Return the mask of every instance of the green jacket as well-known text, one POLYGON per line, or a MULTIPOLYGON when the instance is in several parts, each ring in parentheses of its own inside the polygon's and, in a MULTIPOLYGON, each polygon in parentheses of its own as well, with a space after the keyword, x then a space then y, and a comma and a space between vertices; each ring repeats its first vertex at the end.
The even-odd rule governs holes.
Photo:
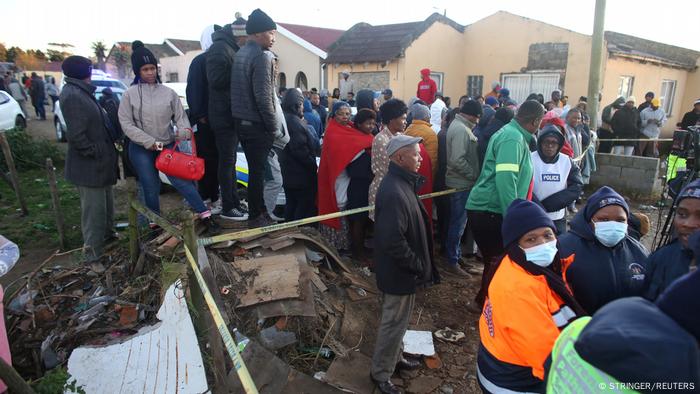
POLYGON ((533 174, 533 169, 529 147, 534 138, 528 131, 522 128, 514 118, 491 138, 488 145, 482 170, 476 184, 471 192, 466 206, 468 210, 486 211, 505 215, 508 206, 517 198, 526 199, 530 190, 533 174))
POLYGON ((450 188, 463 188, 472 189, 479 176, 480 170, 480 166, 477 148, 477 138, 472 131, 476 125, 460 115, 457 115, 449 127, 446 138, 447 158, 445 183, 450 188))

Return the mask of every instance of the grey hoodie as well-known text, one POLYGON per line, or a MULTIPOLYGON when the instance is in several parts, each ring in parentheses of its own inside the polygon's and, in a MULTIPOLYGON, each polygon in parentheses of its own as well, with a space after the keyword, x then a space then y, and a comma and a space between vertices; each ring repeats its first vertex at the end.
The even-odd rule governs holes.
POLYGON ((174 141, 175 136, 172 130, 172 121, 177 127, 178 133, 183 133, 185 129, 190 129, 190 124, 187 118, 179 97, 175 91, 161 84, 152 84, 140 83, 130 87, 124 94, 121 101, 118 114, 120 123, 124 132, 131 141, 142 146, 147 149, 157 142, 168 144, 174 141))

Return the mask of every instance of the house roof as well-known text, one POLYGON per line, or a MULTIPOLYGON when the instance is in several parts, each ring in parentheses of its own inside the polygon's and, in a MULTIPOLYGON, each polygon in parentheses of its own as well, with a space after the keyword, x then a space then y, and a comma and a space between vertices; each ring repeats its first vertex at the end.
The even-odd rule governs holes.
POLYGON ((364 23, 358 23, 346 32, 328 48, 329 53, 326 62, 331 63, 356 63, 388 61, 403 55, 404 50, 408 47, 435 22, 444 22, 462 33, 465 27, 440 14, 434 13, 424 21, 374 26, 364 23))
POLYGON ((307 41, 318 48, 324 51, 328 51, 328 49, 345 31, 341 30, 309 26, 284 23, 277 23, 282 26, 294 34, 307 41))
POLYGON ((191 51, 196 51, 201 50, 201 45, 200 41, 194 40, 176 39, 168 38, 164 41, 171 43, 173 45, 184 54, 191 51))
POLYGON ((612 54, 644 59, 686 69, 694 69, 700 56, 700 52, 684 48, 652 41, 624 34, 611 31, 605 31, 605 37, 608 51, 612 54))

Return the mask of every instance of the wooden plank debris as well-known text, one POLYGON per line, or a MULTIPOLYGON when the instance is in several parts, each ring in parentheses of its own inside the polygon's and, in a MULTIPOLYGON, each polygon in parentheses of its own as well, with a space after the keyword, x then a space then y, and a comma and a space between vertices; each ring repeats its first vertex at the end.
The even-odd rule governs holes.
POLYGON ((252 283, 249 283, 246 293, 239 296, 240 303, 236 308, 241 308, 277 300, 296 298, 300 298, 300 271, 299 264, 295 256, 291 255, 284 255, 280 256, 265 257, 248 260, 240 260, 232 263, 235 267, 244 273, 254 271, 256 275, 252 279, 252 283))

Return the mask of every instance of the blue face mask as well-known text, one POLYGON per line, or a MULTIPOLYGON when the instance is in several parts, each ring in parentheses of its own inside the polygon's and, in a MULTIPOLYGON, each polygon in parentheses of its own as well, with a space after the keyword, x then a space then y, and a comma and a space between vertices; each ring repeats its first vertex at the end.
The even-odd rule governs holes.
POLYGON ((550 266, 558 250, 556 246, 556 240, 554 240, 549 242, 532 247, 528 248, 522 248, 525 253, 526 260, 531 262, 539 266, 544 267, 550 266))
POLYGON ((614 221, 607 221, 605 222, 594 222, 594 229, 595 237, 604 245, 608 247, 613 247, 626 237, 628 224, 614 221))

